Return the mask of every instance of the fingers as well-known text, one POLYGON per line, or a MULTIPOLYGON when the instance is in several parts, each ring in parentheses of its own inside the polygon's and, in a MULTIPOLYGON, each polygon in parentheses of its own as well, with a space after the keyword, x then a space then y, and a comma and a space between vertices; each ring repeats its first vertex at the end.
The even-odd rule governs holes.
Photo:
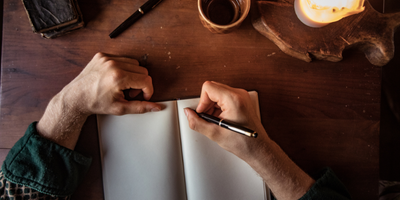
POLYGON ((115 115, 134 114, 140 114, 148 112, 156 112, 161 110, 162 109, 161 105, 160 105, 156 103, 144 101, 117 101, 119 102, 114 102, 111 108, 110 112, 115 115))
POLYGON ((97 60, 104 59, 105 61, 109 60, 113 60, 126 63, 137 65, 139 66, 139 62, 135 59, 127 57, 119 56, 105 53, 99 52, 94 56, 94 59, 99 59, 97 60))
POLYGON ((221 127, 218 126, 214 124, 208 122, 199 117, 194 111, 188 108, 185 108, 184 110, 187 117, 189 123, 189 127, 193 130, 194 130, 204 135, 210 139, 214 141, 217 141, 220 136, 221 138, 221 127))
POLYGON ((118 61, 122 59, 113 59, 115 60, 110 60, 106 61, 108 66, 112 68, 116 68, 129 72, 141 74, 148 75, 148 71, 147 69, 136 64, 124 62, 118 61))
POLYGON ((126 57, 120 57, 116 56, 118 57, 111 57, 113 60, 124 63, 131 64, 138 66, 139 66, 139 61, 135 59, 126 57))
POLYGON ((126 57, 117 56, 109 54, 101 53, 97 53, 93 59, 94 60, 98 62, 99 66, 103 64, 105 64, 109 66, 110 67, 116 67, 123 70, 130 72, 143 74, 148 75, 148 71, 146 68, 139 66, 139 62, 135 59, 130 58, 126 57))
POLYGON ((202 112, 206 112, 213 108, 217 105, 218 107, 222 107, 224 103, 223 100, 227 95, 225 94, 230 90, 227 90, 231 87, 218 83, 214 82, 206 81, 203 85, 202 89, 199 103, 197 108, 196 111, 201 113, 202 112))
MULTIPOLYGON (((149 100, 153 94, 154 91, 151 77, 146 75, 127 72, 116 72, 114 73, 116 74, 112 75, 115 83, 117 83, 118 90, 133 89, 138 89, 143 91, 143 95, 146 100, 149 100)), ((135 93, 137 92, 132 92, 135 93)))
POLYGON ((115 66, 128 72, 137 73, 141 74, 148 75, 148 71, 147 69, 136 64, 121 62, 117 60, 113 60, 115 61, 115 66))
MULTIPOLYGON (((117 84, 117 90, 136 89, 143 91, 144 95, 143 95, 146 100, 150 99, 154 91, 151 78, 148 74, 147 69, 136 65, 139 63, 135 60, 130 58, 111 56, 103 53, 99 53, 95 55, 94 59, 97 59, 102 65, 106 65, 102 69, 105 69, 104 73, 110 77, 112 82, 117 84)), ((133 90, 129 95, 133 97, 140 93, 136 90, 133 90)))
POLYGON ((143 97, 147 100, 149 100, 153 94, 154 93, 154 89, 152 84, 152 80, 150 76, 143 75, 139 74, 127 73, 125 77, 121 80, 120 85, 120 90, 129 89, 139 89, 143 91, 143 97))
POLYGON ((149 100, 154 91, 151 77, 148 76, 148 72, 145 68, 138 66, 139 62, 135 59, 110 55, 102 53, 97 53, 93 58, 77 77, 64 90, 72 93, 79 103, 80 110, 87 112, 87 114, 116 114, 120 115, 130 113, 143 113, 145 112, 161 110, 160 106, 154 103, 137 101, 128 101, 124 99, 125 96, 123 91, 129 89, 134 89, 129 91, 129 96, 133 97, 143 91, 143 95, 146 100, 149 100))
POLYGON ((216 102, 212 101, 208 95, 209 90, 205 88, 207 87, 208 88, 210 87, 208 85, 212 83, 208 81, 207 81, 203 84, 201 93, 199 103, 196 109, 197 112, 200 113, 210 110, 213 106, 214 108, 215 103, 216 102))

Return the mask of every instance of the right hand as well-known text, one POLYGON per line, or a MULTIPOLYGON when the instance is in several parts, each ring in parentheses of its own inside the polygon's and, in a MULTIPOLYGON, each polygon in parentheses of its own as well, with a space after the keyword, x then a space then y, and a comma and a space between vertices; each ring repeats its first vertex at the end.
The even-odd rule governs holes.
POLYGON ((190 109, 184 109, 188 119, 190 128, 205 135, 212 140, 216 142, 223 148, 231 152, 249 164, 263 179, 271 189, 277 199, 300 199, 311 187, 315 181, 297 166, 283 151, 276 143, 269 138, 260 121, 257 116, 249 95, 247 91, 240 89, 232 88, 226 85, 219 83, 206 81, 203 85, 199 104, 196 111, 200 113, 202 112, 243 125, 257 132, 258 138, 250 138, 223 128, 215 124, 205 121, 190 109))
POLYGON ((189 109, 185 109, 188 119, 190 128, 205 135, 210 139, 216 142, 223 148, 233 153, 244 160, 252 156, 252 152, 255 152, 260 146, 264 145, 269 139, 267 134, 262 125, 260 120, 257 116, 256 111, 249 96, 248 92, 242 89, 233 88, 223 84, 215 82, 206 81, 203 85, 200 100, 196 110, 199 113, 206 113, 244 126, 256 131, 258 134, 258 138, 250 138, 223 128, 208 122, 197 116, 196 113, 189 109))

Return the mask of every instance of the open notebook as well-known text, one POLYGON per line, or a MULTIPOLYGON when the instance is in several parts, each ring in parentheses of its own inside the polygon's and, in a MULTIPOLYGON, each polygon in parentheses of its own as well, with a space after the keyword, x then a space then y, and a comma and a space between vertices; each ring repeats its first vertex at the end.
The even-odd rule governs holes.
MULTIPOLYGON (((97 115, 98 123, 102 163, 104 194, 106 200, 117 199, 132 199, 145 200, 149 199, 180 200, 269 200, 269 191, 263 181, 249 165, 231 153, 226 151, 203 135, 190 129, 183 109, 189 107, 195 109, 200 98, 192 99, 162 102, 166 107, 163 111, 151 113, 119 116, 105 115, 97 115)), ((259 112, 257 92, 250 92, 255 107, 259 112)))

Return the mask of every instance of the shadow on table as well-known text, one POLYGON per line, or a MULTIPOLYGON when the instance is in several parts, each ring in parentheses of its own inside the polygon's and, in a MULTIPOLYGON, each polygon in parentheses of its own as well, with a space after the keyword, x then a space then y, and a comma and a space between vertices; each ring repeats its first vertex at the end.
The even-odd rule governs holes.
MULTIPOLYGON (((3 27, 3 7, 4 1, 1 1, 0 4, 0 27, 3 27)), ((0 52, 2 52, 2 30, 0 33, 0 52)), ((2 74, 1 70, 2 71, 0 68, 0 89, 1 87, 1 72, 2 74)), ((1 104, 1 90, 0 92, 0 106, 1 104)), ((0 57, 0 64, 1 62, 1 55, 0 57)))
POLYGON ((100 14, 104 7, 108 5, 112 1, 104 0, 78 0, 78 3, 82 13, 85 24, 87 24, 94 19, 100 14))
MULTIPOLYGON (((400 199, 400 130, 400 71, 400 53, 399 49, 396 49, 394 58, 387 65, 382 68, 382 82, 381 115, 380 140, 380 181, 379 186, 380 196, 380 200, 395 200, 400 199)), ((400 5, 397 0, 386 0, 385 5, 385 13, 400 12, 400 5)), ((395 35, 395 47, 400 48, 400 30, 398 29, 395 35)))

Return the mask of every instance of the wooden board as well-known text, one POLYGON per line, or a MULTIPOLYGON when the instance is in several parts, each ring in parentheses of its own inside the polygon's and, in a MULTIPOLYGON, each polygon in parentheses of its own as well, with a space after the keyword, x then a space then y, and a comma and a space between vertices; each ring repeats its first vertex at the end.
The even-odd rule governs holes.
MULTIPOLYGON (((255 90, 259 93, 262 121, 269 135, 309 174, 313 174, 323 167, 330 166, 347 187, 354 199, 377 199, 379 136, 380 104, 381 68, 371 65, 362 52, 352 50, 344 52, 346 59, 339 63, 317 61, 309 63, 303 62, 284 53, 272 42, 254 29, 249 16, 237 30, 228 34, 213 34, 203 27, 199 19, 196 2, 188 0, 163 1, 152 11, 115 39, 109 39, 108 34, 147 0, 121 0, 107 1, 87 0, 79 2, 87 26, 82 29, 52 40, 43 39, 38 35, 32 33, 26 14, 20 1, 4 0, 2 68, 2 92, 0 120, 0 148, 10 148, 23 134, 31 121, 39 120, 51 98, 75 77, 98 51, 138 58, 148 53, 148 69, 153 81, 155 91, 152 101, 161 101, 199 96, 202 84, 206 80, 212 80, 248 90, 255 90)), ((101 169, 95 118, 90 118, 85 125, 76 151, 95 159, 83 183, 72 199, 103 199, 101 169)))
POLYGON ((5 159, 10 149, 1 149, 0 147, 0 163, 4 163, 3 162, 5 159))
POLYGON ((287 1, 285 0, 271 1, 262 0, 254 2, 252 12, 252 22, 255 29, 275 43, 281 50, 287 54, 310 63, 313 58, 335 62, 341 61, 343 58, 342 54, 345 49, 352 48, 356 48, 364 52, 366 57, 373 65, 382 66, 388 63, 394 57, 394 43, 393 38, 394 32, 400 24, 400 13, 382 14, 376 11, 370 4, 368 0, 365 1, 365 10, 361 13, 347 17, 339 21, 320 28, 314 28, 304 25, 296 16, 293 5, 294 0, 287 1))

